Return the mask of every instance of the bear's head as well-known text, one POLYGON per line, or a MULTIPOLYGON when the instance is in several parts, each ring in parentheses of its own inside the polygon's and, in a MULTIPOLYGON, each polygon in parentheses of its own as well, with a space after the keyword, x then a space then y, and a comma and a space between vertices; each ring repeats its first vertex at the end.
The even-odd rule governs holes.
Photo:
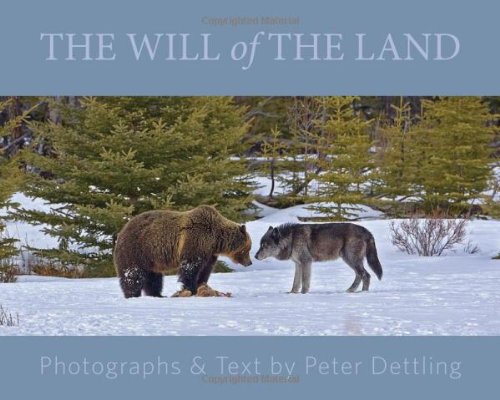
POLYGON ((252 265, 252 262, 250 256, 251 245, 252 245, 250 237, 246 229, 245 225, 241 225, 238 229, 233 246, 233 247, 228 255, 231 260, 235 263, 240 264, 246 267, 252 265))

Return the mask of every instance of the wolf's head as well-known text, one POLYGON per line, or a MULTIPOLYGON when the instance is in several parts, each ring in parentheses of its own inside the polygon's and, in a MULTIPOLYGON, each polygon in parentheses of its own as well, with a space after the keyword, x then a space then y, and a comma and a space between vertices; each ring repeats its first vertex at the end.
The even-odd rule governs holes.
POLYGON ((260 243, 260 247, 255 256, 256 260, 261 260, 265 259, 269 257, 273 257, 278 258, 283 249, 280 245, 280 241, 281 237, 280 233, 278 229, 271 226, 261 239, 260 243))

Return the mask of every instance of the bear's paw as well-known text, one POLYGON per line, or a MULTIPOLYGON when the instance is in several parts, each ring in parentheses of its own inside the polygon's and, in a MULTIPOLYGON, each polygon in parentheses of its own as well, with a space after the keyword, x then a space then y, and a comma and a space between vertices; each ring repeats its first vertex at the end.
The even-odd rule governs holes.
POLYGON ((191 297, 193 294, 190 290, 186 289, 182 289, 174 293, 171 297, 191 297))
POLYGON ((231 293, 227 292, 220 292, 211 288, 208 284, 203 284, 198 287, 197 291, 196 296, 201 297, 231 297, 231 293))

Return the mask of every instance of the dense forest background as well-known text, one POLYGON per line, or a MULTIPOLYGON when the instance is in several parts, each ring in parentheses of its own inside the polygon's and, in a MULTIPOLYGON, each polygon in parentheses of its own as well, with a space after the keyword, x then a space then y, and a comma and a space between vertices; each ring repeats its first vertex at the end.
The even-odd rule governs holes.
POLYGON ((78 266, 89 276, 112 274, 111 253, 116 235, 129 218, 144 211, 160 208, 187 209, 203 204, 213 204, 227 217, 240 221, 256 218, 255 201, 278 208, 307 203, 331 220, 353 219, 359 206, 366 205, 381 210, 390 217, 425 216, 499 218, 500 206, 496 199, 499 188, 500 126, 500 97, 118 97, 85 98, 81 97, 2 97, 0 101, 0 209, 9 205, 9 214, 0 218, 0 259, 8 259, 18 251, 14 241, 1 233, 3 217, 46 226, 46 232, 59 239, 59 247, 50 250, 28 249, 58 267, 78 266), (23 208, 9 203, 10 196, 17 190, 53 205, 50 212, 23 208), (258 196, 253 193, 261 177, 271 181, 269 192, 258 196))

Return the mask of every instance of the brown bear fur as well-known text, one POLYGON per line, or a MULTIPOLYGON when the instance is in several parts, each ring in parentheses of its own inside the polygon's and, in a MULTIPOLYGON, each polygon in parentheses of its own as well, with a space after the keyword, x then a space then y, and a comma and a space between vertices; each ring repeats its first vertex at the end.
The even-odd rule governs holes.
POLYGON ((200 206, 189 211, 183 212, 163 210, 145 212, 131 219, 123 228, 117 238, 114 253, 114 263, 125 298, 139 297, 143 291, 148 296, 161 297, 164 272, 176 270, 183 285, 182 297, 197 293, 198 287, 207 283, 213 267, 219 255, 227 256, 234 262, 247 266, 251 264, 250 255, 251 240, 244 226, 224 218, 216 209, 210 206, 200 206))

